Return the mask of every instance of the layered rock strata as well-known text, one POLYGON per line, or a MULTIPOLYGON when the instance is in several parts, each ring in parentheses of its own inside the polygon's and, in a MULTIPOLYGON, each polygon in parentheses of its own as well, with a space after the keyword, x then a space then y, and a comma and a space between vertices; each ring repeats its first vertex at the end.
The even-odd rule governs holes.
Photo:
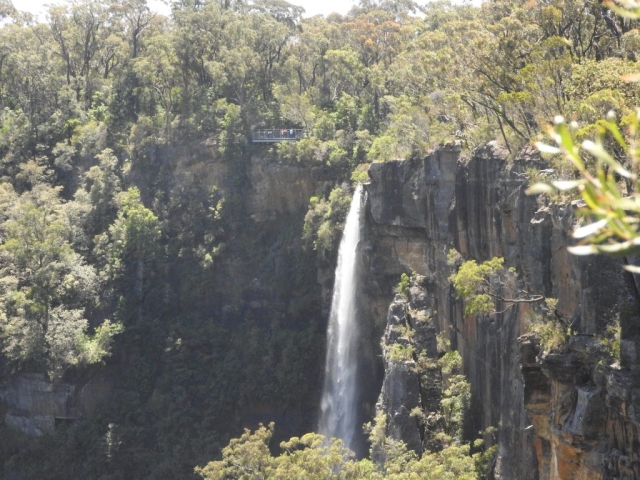
MULTIPOLYGON (((430 448, 428 434, 425 430, 425 417, 416 414, 415 409, 431 414, 438 411, 441 395, 441 375, 436 363, 438 357, 436 331, 425 277, 417 276, 407 295, 396 295, 388 310, 386 327, 382 343, 385 374, 378 403, 376 407, 379 413, 385 413, 387 422, 386 431, 388 436, 397 439, 402 439, 410 449, 420 452, 430 448), (418 353, 424 355, 422 361, 432 363, 431 367, 425 367, 416 361, 418 353)), ((379 462, 383 460, 380 453, 374 452, 374 460, 379 462)))
POLYGON ((3 422, 9 427, 17 429, 28 435, 38 436, 53 433, 57 426, 87 417, 93 414, 100 402, 105 400, 111 389, 111 382, 107 375, 97 375, 90 380, 82 383, 53 383, 46 379, 43 374, 24 373, 0 383, 0 402, 6 410, 3 422))
MULTIPOLYGON (((367 270, 365 290, 370 321, 387 317, 388 328, 407 319, 395 300, 384 316, 401 273, 417 272, 426 279, 421 310, 431 312, 435 329, 448 335, 454 348, 460 352, 473 393, 468 431, 470 436, 490 426, 498 427, 499 454, 493 469, 497 479, 574 479, 640 478, 638 431, 640 427, 640 364, 637 353, 639 328, 637 279, 622 270, 624 259, 570 256, 565 248, 571 243, 570 232, 575 223, 574 206, 549 205, 542 199, 525 195, 529 168, 544 169, 542 161, 529 151, 512 161, 493 143, 475 151, 471 158, 463 159, 456 145, 440 148, 424 159, 373 164, 370 169, 363 248, 367 270), (450 248, 455 248, 464 258, 482 261, 499 256, 518 271, 517 286, 531 293, 558 299, 557 311, 571 327, 573 335, 563 353, 543 353, 534 337, 526 334, 529 307, 517 304, 495 315, 467 316, 448 279, 452 272, 445 259, 450 248), (598 338, 618 318, 622 329, 622 366, 610 366, 602 354, 598 338)), ((403 414, 417 403, 415 378, 394 362, 386 362, 384 384, 379 403, 389 419, 388 433, 419 449, 415 424, 403 414)))
MULTIPOLYGON (((227 199, 237 194, 244 217, 234 219, 234 229, 228 234, 230 245, 217 260, 216 269, 229 272, 224 281, 211 289, 210 296, 199 308, 206 308, 221 323, 232 324, 250 318, 263 327, 275 319, 287 325, 283 328, 300 329, 317 320, 306 312, 300 314, 295 310, 315 308, 318 287, 316 283, 317 271, 313 263, 299 265, 313 256, 302 256, 302 223, 311 196, 327 194, 336 182, 336 168, 327 166, 321 162, 307 163, 279 160, 260 148, 248 159, 238 159, 235 163, 219 158, 210 149, 194 147, 190 149, 168 148, 153 152, 158 168, 153 172, 134 172, 128 180, 138 185, 150 204, 155 183, 167 182, 169 188, 191 188, 195 185, 205 185, 204 191, 209 192, 215 185, 227 199), (309 269, 310 273, 300 274, 301 268, 309 269)), ((119 369, 130 369, 128 364, 139 352, 120 352, 108 360, 109 367, 95 368, 52 383, 42 372, 0 377, 0 423, 29 435, 39 436, 53 433, 58 426, 91 417, 99 404, 112 402, 111 395, 119 369)), ((259 422, 268 423, 275 419, 278 424, 277 434, 284 439, 314 429, 315 413, 311 407, 317 399, 309 394, 295 412, 285 411, 283 406, 267 401, 253 403, 237 414, 243 424, 254 429, 259 422)), ((312 393, 318 380, 322 360, 319 356, 309 364, 318 363, 318 373, 312 372, 307 377, 312 393)), ((323 287, 330 289, 334 280, 327 275, 323 287)), ((320 308, 316 308, 315 317, 321 317, 320 308)))

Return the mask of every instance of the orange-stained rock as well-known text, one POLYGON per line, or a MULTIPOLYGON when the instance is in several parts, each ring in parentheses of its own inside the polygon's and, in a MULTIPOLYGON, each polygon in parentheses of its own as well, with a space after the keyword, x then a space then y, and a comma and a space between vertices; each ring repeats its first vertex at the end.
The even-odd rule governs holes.
POLYGON ((602 256, 576 257, 567 252, 576 218, 574 205, 553 205, 546 198, 525 196, 527 168, 545 169, 546 164, 529 151, 512 160, 493 142, 478 149, 468 158, 460 158, 458 149, 447 147, 434 151, 428 158, 372 164, 369 171, 368 199, 363 237, 366 246, 364 303, 376 306, 370 310, 372 324, 379 317, 380 305, 389 304, 401 273, 414 270, 430 279, 429 306, 437 331, 446 335, 461 355, 472 392, 469 432, 476 432, 490 426, 498 427, 499 456, 493 473, 504 480, 585 479, 640 479, 638 431, 640 427, 640 379, 630 372, 640 367, 635 349, 640 337, 640 318, 637 313, 638 282, 622 271, 620 260, 602 256), (541 352, 534 338, 525 335, 530 322, 535 320, 536 310, 531 306, 496 305, 496 315, 465 316, 463 302, 457 298, 448 281, 452 271, 445 258, 452 247, 466 259, 482 261, 498 256, 517 271, 517 288, 558 300, 557 312, 573 331, 569 344, 560 352, 541 352), (623 371, 617 372, 601 361, 595 335, 603 332, 614 317, 620 318, 623 335, 623 371))

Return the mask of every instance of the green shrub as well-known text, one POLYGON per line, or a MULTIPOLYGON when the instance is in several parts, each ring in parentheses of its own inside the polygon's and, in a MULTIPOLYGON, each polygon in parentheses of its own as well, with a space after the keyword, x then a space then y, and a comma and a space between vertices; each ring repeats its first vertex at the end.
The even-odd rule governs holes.
POLYGON ((361 164, 356 167, 352 172, 350 177, 352 182, 357 183, 366 183, 369 181, 368 168, 370 164, 361 164))
MULTIPOLYGON (((479 264, 474 260, 464 261, 449 278, 459 298, 464 300, 465 314, 470 315, 492 314, 497 313, 497 305, 506 305, 505 309, 517 303, 537 303, 546 299, 543 295, 533 295, 524 290, 514 288, 516 269, 512 267, 508 269, 504 267, 504 258, 496 257, 479 264)), ((447 261, 451 265, 457 265, 461 260, 455 250, 450 250, 447 261)))
POLYGON ((462 359, 459 353, 454 350, 452 350, 445 353, 438 361, 438 365, 441 369, 443 374, 448 375, 454 374, 460 372, 462 368, 462 359))
POLYGON ((415 347, 410 344, 394 343, 385 347, 385 355, 388 361, 393 362, 403 362, 412 361, 415 350, 415 347))
POLYGON ((614 362, 619 363, 621 358, 621 330, 619 318, 615 318, 606 328, 604 336, 601 337, 600 342, 606 356, 614 362))
POLYGON ((330 253, 336 251, 337 249, 351 201, 351 194, 346 188, 340 187, 336 187, 331 192, 328 199, 315 196, 310 199, 309 209, 305 217, 302 238, 309 243, 313 243, 313 248, 324 258, 328 257, 330 253))
MULTIPOLYGON (((533 313, 528 316, 527 330, 538 337, 542 350, 546 352, 555 352, 563 349, 568 341, 569 333, 568 328, 556 318, 549 314, 545 315, 533 313)), ((549 302, 549 304, 554 304, 554 302, 549 302)), ((548 299, 553 301, 554 299, 548 299)))
POLYGON ((410 279, 408 275, 406 273, 402 273, 400 281, 396 289, 397 293, 406 297, 410 296, 409 295, 410 285, 410 279))
POLYGON ((474 260, 470 260, 461 264, 457 272, 451 275, 449 279, 452 283, 459 298, 464 299, 465 305, 465 314, 468 315, 492 313, 495 309, 495 304, 494 299, 491 293, 490 277, 494 276, 502 272, 504 260, 503 258, 496 257, 480 264, 474 260))

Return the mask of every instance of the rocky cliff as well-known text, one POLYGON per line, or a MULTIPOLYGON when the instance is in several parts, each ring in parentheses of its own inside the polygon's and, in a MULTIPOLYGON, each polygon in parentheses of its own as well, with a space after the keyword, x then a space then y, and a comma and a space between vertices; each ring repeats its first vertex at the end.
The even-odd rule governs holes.
MULTIPOLYGON (((129 420, 119 415, 119 409, 147 411, 168 423, 207 424, 202 430, 214 448, 197 445, 192 451, 201 458, 195 459, 182 452, 176 455, 190 479, 194 464, 214 457, 231 436, 241 433, 243 427, 256 428, 259 422, 277 424, 276 441, 313 430, 316 426, 326 330, 314 251, 302 249, 302 226, 311 196, 330 192, 340 174, 322 163, 284 162, 260 147, 232 160, 219 158, 206 149, 168 148, 155 151, 153 169, 132 173, 127 179, 139 187, 148 206, 153 204, 155 191, 163 191, 190 206, 202 203, 214 185, 226 201, 224 232, 216 233, 225 244, 213 267, 203 272, 196 266, 181 276, 186 261, 181 254, 167 260, 167 275, 155 289, 166 292, 160 315, 154 326, 162 340, 151 341, 145 332, 140 342, 128 342, 129 333, 122 335, 106 365, 68 375, 54 383, 39 373, 0 376, 0 445, 4 426, 37 437, 52 433, 61 425, 76 425, 88 432, 105 417, 119 429, 129 420), (167 347, 176 338, 180 349, 167 347), (202 415, 194 422, 192 414, 202 415)), ((193 222, 186 228, 201 229, 196 209, 193 222)), ((173 246, 182 232, 167 234, 173 246)), ((149 442, 145 448, 157 449, 157 443, 149 442)), ((150 420, 145 427, 157 428, 150 420)), ((189 207, 182 215, 189 219, 189 207)), ((4 477, 0 457, 0 478, 4 477)))
MULTIPOLYGON (((527 182, 526 168, 544 166, 534 155, 526 154, 510 162, 500 149, 490 144, 464 160, 455 146, 441 148, 427 158, 374 164, 369 171, 371 182, 367 184, 361 267, 364 279, 359 306, 369 320, 360 350, 370 367, 362 371, 362 422, 370 420, 379 393, 378 407, 387 413, 387 432, 419 451, 430 447, 429 433, 411 413, 417 406, 428 412, 436 409, 439 401, 439 375, 416 375, 413 360, 386 356, 381 366, 379 337, 387 345, 405 342, 397 327, 413 328, 415 345, 432 359, 437 358, 436 333, 445 334, 462 356, 473 395, 467 434, 471 437, 490 425, 498 427, 499 454, 494 467, 495 476, 503 479, 640 478, 640 340, 637 279, 620 268, 625 259, 571 257, 566 250, 575 218, 572 206, 549 205, 524 193, 527 182), (482 260, 502 255, 507 266, 516 268, 520 288, 558 299, 558 311, 572 326, 574 335, 561 353, 544 353, 535 337, 526 333, 527 308, 518 305, 491 316, 464 316, 463 305, 450 286, 446 255, 454 247, 464 258, 482 260), (622 327, 622 354, 619 366, 608 366, 598 354, 598 335, 617 317, 622 327), (402 273, 417 272, 407 299, 396 297, 394 290, 402 273)), ((290 367, 300 366, 296 407, 277 405, 269 398, 250 400, 233 422, 252 427, 275 419, 284 438, 313 428, 322 365, 323 303, 316 280, 330 290, 333 270, 329 264, 316 269, 312 252, 301 255, 300 230, 310 195, 328 192, 341 175, 325 166, 282 162, 257 155, 239 167, 232 180, 243 185, 240 208, 247 222, 234 227, 226 260, 219 263, 218 287, 211 289, 201 310, 226 326, 251 324, 261 340, 272 331, 305 332, 318 351, 308 352, 301 367, 300 357, 289 353, 276 362, 286 378, 290 367)), ((114 373, 85 382, 54 385, 33 374, 6 380, 0 386, 5 424, 35 435, 53 431, 58 424, 90 416, 98 403, 108 398, 114 373)), ((229 164, 205 160, 179 163, 168 175, 171 184, 186 185, 200 181, 231 193, 229 164)), ((152 385, 149 404, 161 397, 158 387, 152 385)), ((176 381, 168 369, 166 384, 176 381)), ((175 363, 172 356, 164 368, 175 363)))
MULTIPOLYGON (((539 159, 529 151, 512 161, 492 143, 464 159, 455 145, 441 148, 424 159, 373 164, 369 171, 363 252, 367 271, 365 293, 371 323, 387 318, 386 344, 390 341, 390 327, 399 323, 412 325, 428 345, 429 329, 446 334, 460 354, 473 392, 468 430, 470 436, 489 426, 497 427, 499 452, 493 471, 498 479, 574 479, 640 478, 638 433, 640 426, 640 360, 638 356, 638 279, 620 268, 625 259, 570 256, 566 249, 575 220, 573 206, 549 205, 542 199, 524 195, 527 182, 526 168, 544 168, 539 159), (518 272, 518 286, 534 294, 558 299, 557 310, 573 328, 568 345, 561 353, 547 354, 527 331, 527 307, 515 305, 496 315, 465 316, 462 302, 457 299, 448 279, 452 272, 445 255, 453 247, 466 259, 486 260, 499 255, 518 272), (610 366, 598 353, 599 336, 616 317, 621 322, 622 354, 619 364, 610 366), (401 273, 419 273, 423 287, 411 290, 408 304, 396 299, 386 313, 401 273), (420 324, 415 318, 426 315, 431 321, 420 324)), ((417 405, 427 410, 433 395, 412 371, 409 364, 386 359, 380 406, 387 414, 389 435, 403 439, 418 451, 428 440, 410 411, 417 405)))

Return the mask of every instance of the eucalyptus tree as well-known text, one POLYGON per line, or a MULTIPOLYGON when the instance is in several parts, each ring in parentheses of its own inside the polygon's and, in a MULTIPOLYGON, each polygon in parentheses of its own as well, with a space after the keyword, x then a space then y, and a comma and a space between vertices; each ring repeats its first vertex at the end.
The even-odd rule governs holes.
POLYGON ((66 80, 67 84, 75 91, 77 101, 84 101, 86 108, 90 108, 93 94, 95 90, 94 79, 98 69, 97 64, 98 53, 101 47, 102 34, 108 24, 108 10, 104 4, 97 2, 86 2, 75 4, 49 7, 49 21, 52 37, 56 45, 56 53, 63 62, 66 80))
POLYGON ((158 273, 155 269, 156 263, 162 255, 162 249, 159 243, 160 237, 160 227, 157 216, 141 202, 139 189, 133 187, 119 194, 120 209, 114 223, 101 236, 97 241, 95 248, 96 254, 101 257, 104 268, 101 272, 107 281, 114 282, 116 291, 121 293, 133 292, 132 301, 140 306, 140 301, 153 285, 154 275, 158 273))
POLYGON ((63 201, 60 196, 60 189, 41 183, 37 184, 30 190, 20 195, 6 182, 0 186, 0 201, 3 206, 3 220, 0 225, 3 241, 0 247, 0 296, 0 342, 4 353, 15 370, 23 369, 48 372, 50 378, 57 379, 72 365, 99 362, 109 351, 110 338, 121 330, 120 326, 106 321, 96 328, 97 337, 88 336, 89 324, 86 314, 96 307, 100 283, 97 273, 72 247, 69 228, 63 201))

